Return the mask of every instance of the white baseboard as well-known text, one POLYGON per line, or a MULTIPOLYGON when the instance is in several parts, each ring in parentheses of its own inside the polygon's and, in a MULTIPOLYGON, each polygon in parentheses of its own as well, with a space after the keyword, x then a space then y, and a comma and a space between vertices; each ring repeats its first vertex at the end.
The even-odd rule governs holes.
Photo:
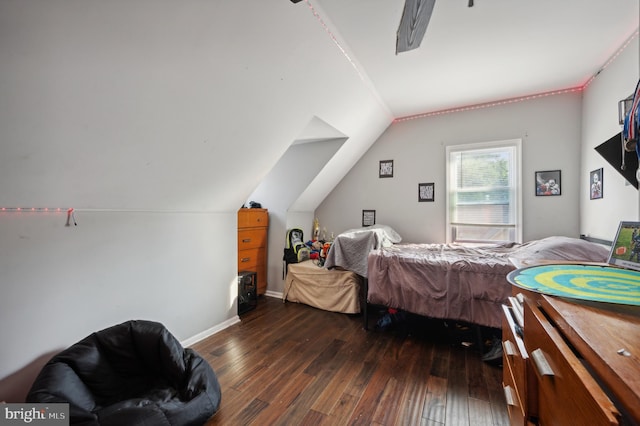
POLYGON ((272 291, 267 290, 265 293, 265 296, 282 299, 283 298, 283 294, 282 292, 278 292, 272 291))
POLYGON ((219 324, 204 331, 184 340, 180 343, 184 346, 182 347, 187 347, 192 345, 227 328, 241 321, 237 315, 219 324))
MULTIPOLYGON (((188 347, 217 333, 241 321, 237 315, 227 320, 222 323, 208 329, 189 338, 188 338, 181 342, 183 347, 188 347)), ((283 296, 283 292, 266 291, 264 296, 276 298, 282 300, 283 296)))

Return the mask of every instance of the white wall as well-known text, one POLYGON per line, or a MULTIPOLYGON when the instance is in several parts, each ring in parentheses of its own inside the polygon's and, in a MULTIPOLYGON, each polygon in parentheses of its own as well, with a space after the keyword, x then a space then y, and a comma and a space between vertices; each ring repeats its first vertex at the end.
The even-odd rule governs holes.
POLYGON ((187 0, 0 0, 0 207, 76 207, 79 227, 64 228, 65 217, 0 215, 0 322, 0 380, 50 350, 63 347, 92 331, 132 317, 162 318, 179 339, 189 339, 236 318, 229 290, 236 273, 236 211, 315 116, 349 136, 344 158, 322 182, 321 191, 308 191, 309 211, 313 211, 327 190, 387 126, 391 118, 309 8, 286 1, 249 0, 238 2, 187 0))
POLYGON ((236 316, 237 276, 235 250, 237 237, 226 230, 236 227, 236 215, 219 213, 149 213, 76 211, 77 226, 66 227, 66 213, 0 213, 0 269, 2 276, 1 318, 3 325, 0 329, 0 378, 26 365, 43 353, 65 347, 95 331, 129 319, 148 319, 162 322, 182 341, 236 316))
POLYGON ((393 226, 402 236, 404 242, 445 242, 445 145, 513 139, 522 138, 524 227, 523 236, 525 241, 552 235, 579 236, 579 194, 581 107, 582 94, 578 91, 496 106, 393 123, 317 209, 316 213, 321 223, 338 232, 361 225, 361 213, 363 209, 376 209, 376 222, 393 226), (561 169, 562 196, 535 197, 535 171, 561 169), (435 202, 418 202, 418 183, 435 182, 435 202), (379 179, 378 174, 379 160, 394 159, 394 177, 379 179))
POLYGON ((618 102, 632 94, 640 77, 639 64, 639 44, 637 36, 589 85, 584 93, 581 154, 580 187, 580 200, 581 206, 580 229, 581 233, 597 238, 613 240, 619 221, 626 220, 634 221, 639 219, 639 201, 638 192, 633 185, 627 184, 625 180, 594 148, 620 132, 622 127, 618 124, 618 102), (590 172, 603 167, 603 198, 590 201, 589 190, 589 180, 590 172))
MULTIPOLYGON (((288 211, 292 204, 309 185, 327 163, 335 154, 345 142, 345 138, 294 144, 288 149, 251 195, 249 201, 256 201, 269 210, 268 251, 268 285, 267 292, 282 293, 284 289, 283 270, 283 251, 287 229, 294 227, 303 228, 305 239, 311 239, 311 233, 312 219, 293 224, 288 223, 295 218, 290 218, 288 211)), ((301 217, 296 215, 296 221, 301 217)), ((302 216, 304 220, 309 216, 302 216)), ((307 214, 313 215, 312 211, 307 214)))
MULTIPOLYGON (((0 191, 0 204, 36 206, 60 205, 101 209, 190 210, 230 211, 239 207, 314 116, 348 135, 357 159, 392 119, 309 8, 285 1, 117 0, 1 0, 0 7, 0 135, 4 155, 0 156, 0 182, 14 182, 0 191)), ((320 182, 329 187, 348 171, 349 165, 335 167, 332 174, 320 182)), ((315 195, 312 210, 324 196, 315 195)))

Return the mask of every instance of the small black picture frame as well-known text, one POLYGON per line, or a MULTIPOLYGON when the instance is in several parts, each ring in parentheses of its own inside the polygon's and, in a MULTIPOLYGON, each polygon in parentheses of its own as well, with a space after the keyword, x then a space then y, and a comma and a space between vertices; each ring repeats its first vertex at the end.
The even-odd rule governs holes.
POLYGON ((434 189, 435 183, 418 183, 418 202, 434 202, 434 189))
POLYGON ((557 196, 561 195, 561 170, 549 170, 545 171, 535 171, 535 192, 536 196, 557 196))
POLYGON ((590 187, 590 198, 591 200, 603 198, 603 168, 599 168, 590 172, 589 189, 590 187))
POLYGON ((379 163, 379 178, 392 178, 394 173, 394 161, 392 160, 381 160, 379 163))
POLYGON ((375 225, 375 222, 376 210, 362 210, 362 226, 365 227, 375 225))

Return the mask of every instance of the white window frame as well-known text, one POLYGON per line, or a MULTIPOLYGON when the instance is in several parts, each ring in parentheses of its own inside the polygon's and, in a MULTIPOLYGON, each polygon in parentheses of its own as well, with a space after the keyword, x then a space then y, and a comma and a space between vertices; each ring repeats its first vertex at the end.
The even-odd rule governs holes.
POLYGON ((496 141, 454 145, 450 145, 446 146, 446 185, 447 189, 446 194, 446 241, 450 243, 454 242, 452 232, 451 213, 453 209, 451 193, 450 189, 453 179, 450 158, 452 153, 466 151, 483 149, 515 147, 515 163, 516 171, 513 182, 515 194, 515 213, 516 223, 511 225, 515 230, 516 242, 521 243, 523 232, 522 197, 522 161, 521 157, 522 147, 522 139, 511 139, 509 140, 496 141))

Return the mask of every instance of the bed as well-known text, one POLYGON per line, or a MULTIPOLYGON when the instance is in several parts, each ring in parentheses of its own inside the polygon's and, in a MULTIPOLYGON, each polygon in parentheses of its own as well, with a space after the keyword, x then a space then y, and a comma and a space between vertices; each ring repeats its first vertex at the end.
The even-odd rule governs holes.
MULTIPOLYGON (((367 257, 367 281, 365 285, 368 303, 394 308, 429 317, 452 320, 496 328, 501 328, 501 306, 511 294, 511 286, 506 280, 506 275, 515 268, 509 258, 529 261, 540 260, 606 262, 609 251, 605 246, 579 239, 555 236, 521 244, 512 243, 485 245, 473 247, 454 244, 395 244, 361 253, 367 257)), ((365 314, 365 328, 367 328, 367 318, 365 314)))
POLYGON ((350 314, 361 313, 361 291, 363 279, 354 272, 338 269, 329 270, 319 266, 312 259, 296 264, 289 264, 284 287, 283 300, 292 302, 303 303, 319 309, 350 314))

